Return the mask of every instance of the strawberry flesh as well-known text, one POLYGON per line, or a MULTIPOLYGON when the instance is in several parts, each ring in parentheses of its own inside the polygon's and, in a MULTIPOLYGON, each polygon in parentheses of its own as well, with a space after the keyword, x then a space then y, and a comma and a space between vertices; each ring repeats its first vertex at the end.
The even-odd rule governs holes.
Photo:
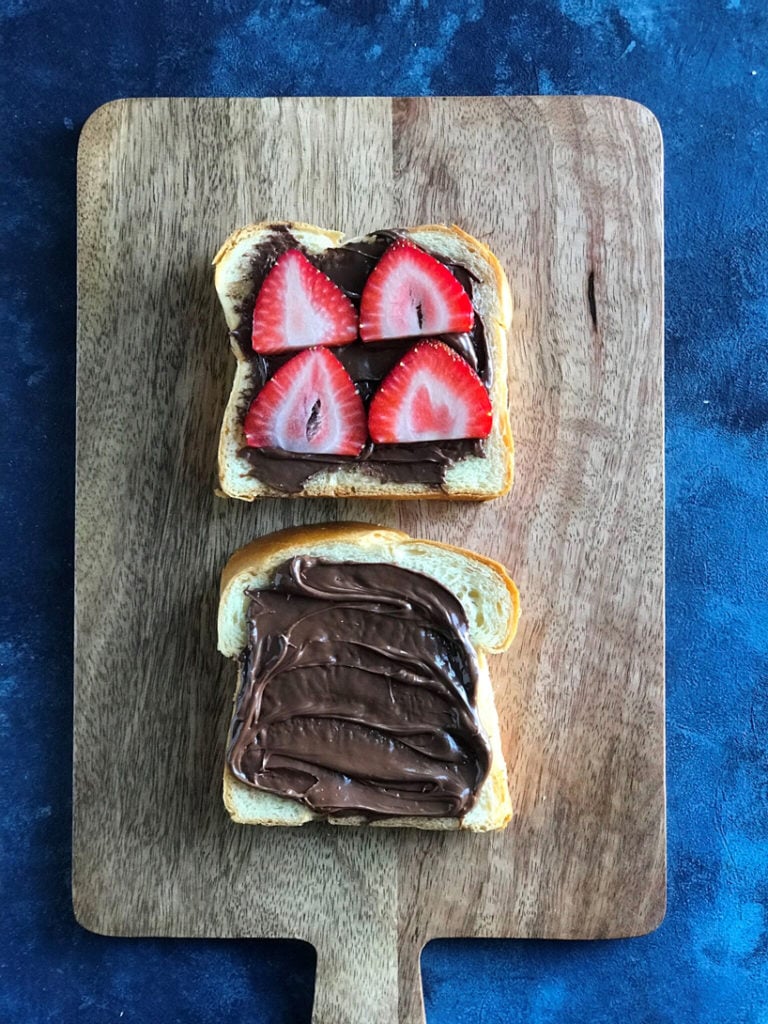
POLYGON ((383 381, 373 398, 369 409, 368 430, 375 444, 390 444, 487 437, 492 427, 492 408, 489 396, 479 377, 464 359, 442 341, 428 340, 418 343, 408 352, 383 381))
POLYGON ((357 339, 357 313, 352 303, 337 285, 311 263, 303 253, 294 249, 283 253, 265 278, 254 305, 252 328, 252 347, 255 352, 266 353, 303 349, 313 346, 346 345, 357 339))
POLYGON ((367 439, 365 409, 353 381, 338 359, 327 348, 307 348, 281 366, 266 383, 251 404, 245 418, 244 429, 247 445, 257 448, 275 448, 290 452, 312 454, 359 455, 367 439))
POLYGON ((404 239, 400 239, 388 248, 368 278, 361 297, 359 332, 363 341, 426 336, 472 330, 474 313, 470 297, 450 270, 428 253, 404 239))

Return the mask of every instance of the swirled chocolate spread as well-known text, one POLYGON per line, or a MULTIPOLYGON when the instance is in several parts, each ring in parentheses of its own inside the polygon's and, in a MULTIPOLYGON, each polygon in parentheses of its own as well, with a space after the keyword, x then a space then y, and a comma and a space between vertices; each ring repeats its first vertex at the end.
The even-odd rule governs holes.
POLYGON ((303 802, 312 811, 331 816, 361 815, 368 819, 396 816, 460 817, 470 809, 490 768, 491 751, 475 710, 478 667, 463 606, 453 594, 429 576, 389 564, 335 563, 298 556, 280 566, 269 589, 249 591, 249 644, 242 658, 242 674, 227 759, 234 776, 251 786, 303 802))
MULTIPOLYGON (((401 483, 423 483, 437 488, 443 481, 446 469, 466 456, 481 456, 484 451, 483 441, 474 439, 390 445, 367 444, 359 456, 311 455, 275 449, 243 447, 239 454, 251 465, 256 476, 275 489, 290 493, 299 492, 308 479, 317 472, 346 464, 363 466, 383 480, 401 483)), ((275 224, 268 240, 260 244, 251 259, 252 291, 239 307, 240 325, 232 334, 242 353, 249 360, 251 387, 245 395, 241 413, 244 418, 252 400, 278 368, 294 355, 295 351, 266 355, 255 353, 250 345, 254 302, 263 281, 281 254, 290 249, 298 249, 320 270, 342 289, 358 310, 365 281, 386 249, 404 233, 393 230, 380 230, 362 239, 327 249, 319 254, 308 252, 286 226, 275 224)), ((418 339, 410 338, 370 343, 354 342, 348 345, 331 347, 357 386, 366 407, 382 380, 418 339)), ((474 326, 469 333, 435 335, 456 350, 476 371, 487 388, 492 384, 492 366, 481 317, 475 310, 474 326)), ((474 278, 467 268, 431 253, 451 270, 471 298, 474 278)))

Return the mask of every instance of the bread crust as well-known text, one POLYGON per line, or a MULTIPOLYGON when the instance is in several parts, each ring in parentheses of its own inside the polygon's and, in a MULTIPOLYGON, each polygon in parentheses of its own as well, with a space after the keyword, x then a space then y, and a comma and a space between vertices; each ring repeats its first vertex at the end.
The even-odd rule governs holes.
MULTIPOLYGON (((224 803, 233 821, 244 824, 297 825, 324 819, 333 824, 368 824, 374 827, 413 827, 425 829, 486 831, 504 827, 511 820, 512 811, 497 715, 485 651, 504 651, 513 640, 519 616, 519 595, 516 587, 503 566, 489 558, 452 545, 412 538, 400 530, 351 522, 293 527, 256 539, 233 554, 222 571, 219 610, 219 650, 231 657, 239 654, 226 635, 229 616, 240 598, 237 591, 251 575, 261 577, 290 557, 316 549, 318 545, 345 545, 352 549, 381 552, 381 561, 393 561, 392 552, 401 546, 412 546, 417 553, 448 552, 493 570, 509 599, 506 627, 492 647, 478 644, 473 640, 482 674, 477 696, 478 714, 491 742, 492 754, 491 768, 473 807, 461 818, 406 817, 386 819, 369 823, 362 817, 329 818, 316 814, 299 802, 255 790, 236 778, 225 763, 223 782, 224 803)), ((233 703, 233 714, 240 682, 238 672, 233 703)))
MULTIPOLYGON (((378 543, 382 545, 412 543, 415 539, 405 532, 392 528, 352 521, 289 527, 256 539, 234 552, 222 570, 219 609, 227 605, 232 589, 240 577, 252 571, 258 571, 264 566, 273 566, 320 543, 347 543, 353 545, 378 543)), ((512 612, 508 619, 507 631, 502 641, 488 648, 493 653, 501 653, 509 648, 516 634, 520 613, 520 604, 518 588, 503 565, 494 559, 458 546, 430 540, 419 539, 415 542, 421 547, 449 551, 469 558, 493 570, 506 587, 512 606, 512 612)), ((233 653, 223 648, 220 638, 219 650, 230 657, 233 653)))
MULTIPOLYGON (((491 433, 486 442, 488 454, 481 459, 474 459, 479 465, 479 480, 470 487, 446 482, 445 488, 416 483, 406 484, 380 480, 354 464, 313 474, 301 491, 288 493, 272 488, 251 475, 250 467, 240 466, 240 473, 236 472, 237 449, 244 444, 239 410, 242 393, 247 385, 248 361, 234 342, 232 347, 237 363, 233 384, 221 427, 218 450, 219 496, 248 501, 263 497, 365 497, 394 499, 489 500, 507 494, 513 483, 514 447, 507 401, 507 333, 511 325, 512 301, 508 281, 499 261, 487 246, 455 225, 426 224, 402 230, 404 234, 433 251, 460 259, 475 259, 475 269, 484 268, 482 284, 495 294, 495 309, 482 317, 494 372, 491 395, 494 418, 491 433), (497 486, 490 490, 482 486, 489 464, 501 463, 501 475, 497 486)), ((249 286, 240 268, 240 261, 278 226, 287 229, 312 251, 320 251, 349 240, 342 233, 297 221, 277 222, 262 221, 237 229, 222 244, 213 260, 215 285, 230 330, 234 330, 239 322, 236 299, 247 293, 249 286)), ((474 458, 460 460, 457 466, 466 467, 474 458)))

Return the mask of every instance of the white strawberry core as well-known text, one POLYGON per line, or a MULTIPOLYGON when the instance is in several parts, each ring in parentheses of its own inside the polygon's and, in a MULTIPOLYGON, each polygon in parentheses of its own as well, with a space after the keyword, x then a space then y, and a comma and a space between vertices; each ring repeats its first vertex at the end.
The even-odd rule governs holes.
POLYGON ((465 403, 457 399, 456 395, 446 390, 441 383, 426 368, 415 372, 410 382, 407 395, 403 401, 396 420, 396 436, 402 440, 415 441, 460 439, 468 436, 470 411, 465 403))
POLYGON ((299 261, 291 261, 286 264, 284 281, 286 298, 283 311, 283 325, 284 337, 290 340, 291 347, 308 347, 321 343, 326 340, 333 327, 333 322, 330 316, 313 301, 313 293, 306 287, 299 261))
POLYGON ((381 305, 384 311, 383 321, 386 334, 393 337, 408 337, 422 334, 445 333, 451 329, 450 312, 443 298, 438 292, 430 275, 417 265, 409 261, 404 261, 393 270, 382 287, 381 305))
POLYGON ((332 392, 332 381, 326 367, 316 361, 308 361, 292 383, 290 392, 286 392, 273 421, 275 446, 295 453, 331 453, 338 449, 342 435, 343 425, 338 411, 329 405, 328 397, 332 392))

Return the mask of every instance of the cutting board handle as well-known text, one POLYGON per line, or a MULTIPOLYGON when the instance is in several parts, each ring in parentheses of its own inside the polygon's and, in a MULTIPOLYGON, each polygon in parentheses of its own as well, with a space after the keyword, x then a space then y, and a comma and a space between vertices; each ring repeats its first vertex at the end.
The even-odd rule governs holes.
POLYGON ((390 932, 377 928, 375 922, 368 920, 366 928, 355 927, 354 934, 341 928, 327 934, 321 942, 315 941, 317 962, 312 1024, 426 1024, 420 974, 420 945, 402 946, 394 928, 390 932))

